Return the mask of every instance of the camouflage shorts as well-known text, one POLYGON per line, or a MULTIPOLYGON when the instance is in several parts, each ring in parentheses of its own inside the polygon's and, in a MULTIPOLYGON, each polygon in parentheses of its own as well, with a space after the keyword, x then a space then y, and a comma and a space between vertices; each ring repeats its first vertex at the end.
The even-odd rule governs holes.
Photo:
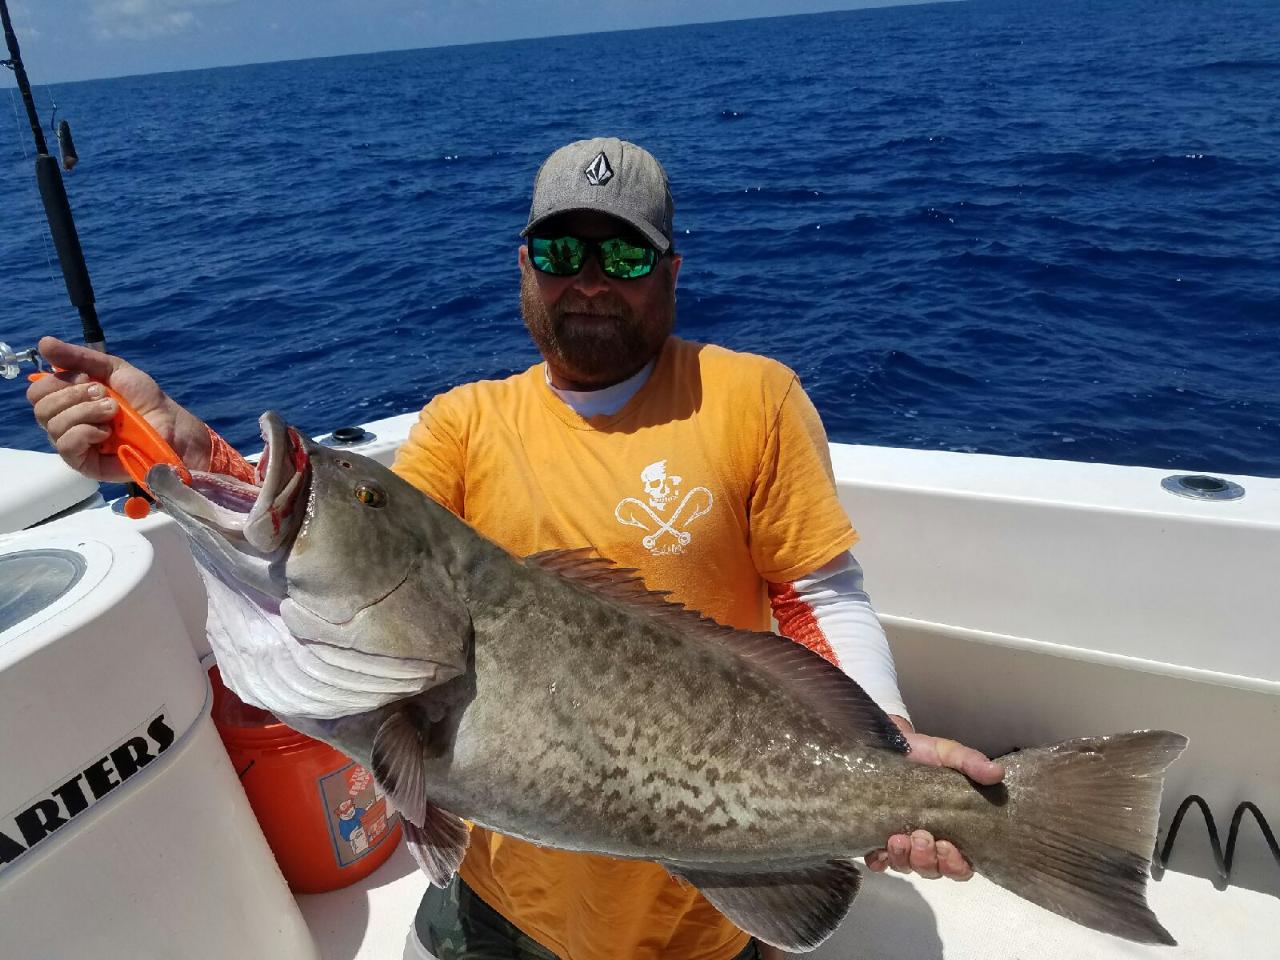
MULTIPOLYGON (((522 932, 487 904, 456 875, 445 889, 429 887, 418 909, 414 923, 418 938, 431 954, 440 960, 558 960, 555 954, 522 932)), ((734 960, 760 960, 753 940, 734 960)))

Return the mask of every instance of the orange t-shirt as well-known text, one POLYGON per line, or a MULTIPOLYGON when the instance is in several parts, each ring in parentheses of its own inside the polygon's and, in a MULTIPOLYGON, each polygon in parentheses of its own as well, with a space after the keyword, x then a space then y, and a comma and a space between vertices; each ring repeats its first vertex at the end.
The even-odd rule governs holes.
MULTIPOLYGON (((786 582, 810 573, 849 547, 858 539, 836 497, 826 438, 818 416, 792 371, 773 360, 672 338, 668 342, 646 383, 617 414, 583 419, 550 390, 542 363, 506 380, 466 384, 434 398, 425 408, 395 460, 393 470, 515 555, 590 545, 601 555, 640 571, 647 585, 717 620, 741 628, 768 630, 770 621, 767 582, 786 582)), ((613 960, 618 957, 727 960, 743 949, 747 938, 689 886, 673 880, 660 865, 552 850, 475 827, 461 872, 466 883, 511 922, 566 960, 613 960)))

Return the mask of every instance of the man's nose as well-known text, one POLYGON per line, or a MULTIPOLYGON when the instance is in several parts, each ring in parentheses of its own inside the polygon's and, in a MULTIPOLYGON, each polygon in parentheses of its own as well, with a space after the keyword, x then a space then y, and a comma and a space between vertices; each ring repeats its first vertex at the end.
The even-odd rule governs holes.
POLYGON ((574 288, 585 296, 597 295, 604 292, 608 289, 608 279, 601 268, 597 256, 588 256, 579 272, 575 278, 574 288))

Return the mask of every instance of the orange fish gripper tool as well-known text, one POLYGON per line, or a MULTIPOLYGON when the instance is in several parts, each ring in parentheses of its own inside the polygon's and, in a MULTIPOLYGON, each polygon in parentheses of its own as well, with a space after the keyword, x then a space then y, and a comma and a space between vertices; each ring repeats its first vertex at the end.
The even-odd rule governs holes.
MULTIPOLYGON (((191 474, 176 452, 144 418, 114 390, 98 381, 108 397, 116 403, 116 411, 110 422, 111 435, 97 446, 100 453, 116 456, 133 481, 147 496, 130 495, 125 501, 123 512, 132 519, 141 519, 148 515, 150 490, 146 482, 146 475, 150 468, 158 464, 167 464, 175 469, 184 483, 191 484, 191 474)), ((29 374, 28 380, 35 381, 49 374, 42 372, 29 374)))

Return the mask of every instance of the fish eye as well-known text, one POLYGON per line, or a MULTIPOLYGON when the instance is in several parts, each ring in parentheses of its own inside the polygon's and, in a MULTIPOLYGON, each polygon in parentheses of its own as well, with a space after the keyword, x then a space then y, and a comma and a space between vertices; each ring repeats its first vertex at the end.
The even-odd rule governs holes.
POLYGON ((354 488, 354 497, 364 505, 376 508, 382 507, 386 501, 386 493, 376 485, 368 483, 361 483, 354 488))
POLYGON ((336 461, 341 468, 350 469, 353 465, 348 461, 339 459, 341 460, 336 461))

